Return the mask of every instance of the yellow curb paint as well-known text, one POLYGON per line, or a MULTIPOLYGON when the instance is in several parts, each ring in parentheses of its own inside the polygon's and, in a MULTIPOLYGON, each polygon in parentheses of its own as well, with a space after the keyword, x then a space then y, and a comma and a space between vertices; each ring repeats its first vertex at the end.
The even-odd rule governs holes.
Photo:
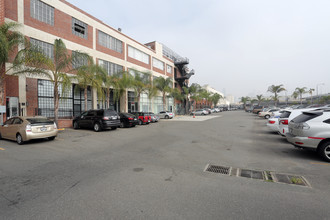
POLYGON ((57 130, 62 131, 66 129, 64 128, 60 129, 57 130))
POLYGON ((316 162, 310 162, 310 164, 323 165, 328 165, 329 167, 330 163, 326 163, 316 162))
POLYGON ((4 148, 0 148, 0 150, 4 151, 5 149, 4 148))

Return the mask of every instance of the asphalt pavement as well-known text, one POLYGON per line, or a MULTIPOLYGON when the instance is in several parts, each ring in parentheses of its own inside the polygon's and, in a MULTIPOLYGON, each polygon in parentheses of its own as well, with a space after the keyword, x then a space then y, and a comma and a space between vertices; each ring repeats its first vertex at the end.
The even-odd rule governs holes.
POLYGON ((97 132, 90 130, 80 130, 66 129, 53 141, 37 140, 21 146, 12 141, 0 140, 0 219, 157 219, 329 219, 330 213, 329 169, 330 163, 323 162, 314 152, 296 149, 282 137, 267 130, 266 121, 252 114, 241 111, 219 113, 209 116, 197 116, 199 120, 192 121, 180 119, 166 120, 153 124, 121 129, 97 132), (261 170, 303 176, 311 186, 301 186, 212 173, 203 171, 207 164, 256 170, 261 170))

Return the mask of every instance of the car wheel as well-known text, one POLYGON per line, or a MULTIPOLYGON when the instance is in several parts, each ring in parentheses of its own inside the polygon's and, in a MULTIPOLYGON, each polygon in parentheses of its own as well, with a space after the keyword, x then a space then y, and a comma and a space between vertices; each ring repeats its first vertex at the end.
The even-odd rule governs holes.
POLYGON ((24 142, 22 136, 19 134, 16 135, 16 140, 17 144, 22 145, 24 142))
POLYGON ((330 141, 328 141, 321 143, 321 144, 318 148, 318 153, 325 161, 330 162, 330 141))
POLYGON ((165 119, 169 119, 169 116, 167 115, 166 114, 165 119))
POLYGON ((79 127, 78 123, 76 122, 73 123, 73 128, 76 129, 80 128, 79 127))
POLYGON ((133 125, 130 127, 135 127, 137 125, 133 125))
POLYGON ((139 120, 139 125, 142 125, 143 124, 142 120, 139 120))
POLYGON ((125 127, 123 122, 120 123, 120 128, 124 128, 125 127))
POLYGON ((48 137, 48 141, 49 140, 51 141, 55 139, 55 136, 51 136, 53 137, 48 137))
POLYGON ((112 130, 116 130, 118 128, 116 127, 111 127, 112 130))
POLYGON ((270 115, 265 115, 264 117, 265 119, 269 119, 270 117, 270 115))
POLYGON ((203 112, 201 115, 205 115, 203 112))
POLYGON ((100 124, 99 123, 95 123, 93 127, 95 132, 99 132, 101 129, 100 124))

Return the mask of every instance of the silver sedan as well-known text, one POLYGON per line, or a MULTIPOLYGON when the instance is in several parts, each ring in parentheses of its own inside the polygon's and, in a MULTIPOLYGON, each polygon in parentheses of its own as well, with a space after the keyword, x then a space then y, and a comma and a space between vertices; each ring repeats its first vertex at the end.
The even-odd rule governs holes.
POLYGON ((315 149, 318 153, 325 161, 330 162, 330 109, 328 110, 320 110, 304 112, 290 121, 289 126, 288 132, 286 137, 289 142, 298 147, 303 148, 310 148, 315 149))

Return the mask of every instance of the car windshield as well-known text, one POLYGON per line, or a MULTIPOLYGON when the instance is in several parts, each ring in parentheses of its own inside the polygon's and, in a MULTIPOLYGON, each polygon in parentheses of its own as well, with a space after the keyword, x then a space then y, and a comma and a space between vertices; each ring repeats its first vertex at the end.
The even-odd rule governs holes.
POLYGON ((26 120, 30 122, 30 124, 53 124, 54 122, 46 118, 27 118, 26 120))

